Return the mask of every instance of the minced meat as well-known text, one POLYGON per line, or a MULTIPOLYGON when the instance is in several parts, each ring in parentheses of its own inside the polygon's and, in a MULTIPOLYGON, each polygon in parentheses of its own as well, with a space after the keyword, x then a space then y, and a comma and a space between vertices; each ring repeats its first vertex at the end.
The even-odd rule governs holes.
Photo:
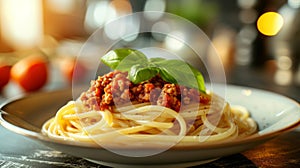
POLYGON ((86 108, 90 110, 106 110, 104 109, 112 110, 113 105, 120 105, 132 102, 142 103, 145 102, 149 102, 154 105, 159 105, 167 107, 179 112, 181 106, 190 104, 198 102, 206 104, 210 103, 210 96, 199 92, 195 89, 179 85, 166 82, 160 77, 158 75, 151 79, 143 82, 139 84, 135 84, 131 82, 128 78, 128 72, 114 71, 99 77, 95 80, 91 81, 90 88, 80 96, 80 99, 83 103, 86 108))

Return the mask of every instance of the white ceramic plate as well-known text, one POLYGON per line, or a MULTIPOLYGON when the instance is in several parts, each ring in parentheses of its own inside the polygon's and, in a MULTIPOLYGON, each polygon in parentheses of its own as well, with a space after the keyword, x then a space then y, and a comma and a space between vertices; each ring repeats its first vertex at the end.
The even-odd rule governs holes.
MULTIPOLYGON (((228 142, 229 141, 206 144, 191 144, 177 145, 164 152, 155 155, 144 157, 134 157, 122 156, 95 145, 86 145, 81 143, 73 142, 52 140, 44 136, 40 133, 41 127, 44 122, 55 114, 58 108, 59 108, 72 98, 72 94, 71 90, 56 91, 50 92, 33 94, 4 103, 1 107, 1 112, 0 121, 3 126, 12 131, 39 141, 48 146, 54 149, 104 165, 115 167, 119 166, 138 167, 164 166, 168 167, 172 166, 185 167, 209 162, 224 156, 241 152, 263 143, 285 132, 290 131, 295 128, 300 124, 300 107, 298 103, 286 97, 270 92, 257 89, 237 86, 227 85, 226 94, 226 99, 231 104, 244 106, 250 111, 251 115, 258 124, 259 128, 259 132, 249 137, 228 142)), ((119 150, 124 150, 140 152, 142 150, 152 150, 146 147, 143 149, 131 149, 123 148, 119 150)), ((225 87, 221 85, 214 86, 216 92, 225 87)))

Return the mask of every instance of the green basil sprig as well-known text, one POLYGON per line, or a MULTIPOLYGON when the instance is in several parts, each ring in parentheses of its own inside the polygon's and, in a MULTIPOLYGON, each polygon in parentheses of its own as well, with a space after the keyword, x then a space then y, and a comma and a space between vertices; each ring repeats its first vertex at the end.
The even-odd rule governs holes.
POLYGON ((126 71, 128 72, 129 80, 136 84, 150 79, 159 74, 163 80, 168 82, 173 83, 184 85, 188 87, 195 88, 202 92, 206 91, 204 78, 201 73, 196 69, 187 63, 181 60, 173 59, 172 60, 160 58, 152 58, 148 59, 143 53, 139 51, 134 49, 124 48, 118 48, 120 49, 111 50, 101 58, 102 62, 111 68, 115 70, 126 71))

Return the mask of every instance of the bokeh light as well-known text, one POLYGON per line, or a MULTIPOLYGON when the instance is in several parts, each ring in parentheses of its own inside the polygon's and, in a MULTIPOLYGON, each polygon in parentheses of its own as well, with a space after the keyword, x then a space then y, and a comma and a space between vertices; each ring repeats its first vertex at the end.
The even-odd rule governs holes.
POLYGON ((263 14, 258 18, 257 25, 258 30, 263 34, 269 36, 273 36, 277 34, 281 29, 283 25, 284 21, 282 16, 278 13, 274 12, 267 12, 263 14))
POLYGON ((178 31, 172 31, 174 32, 170 32, 166 38, 165 43, 165 44, 168 49, 175 50, 179 50, 183 48, 184 46, 185 35, 182 32, 178 31), (182 40, 179 40, 180 39, 182 40))
POLYGON ((290 6, 293 8, 299 8, 300 6, 300 0, 288 0, 289 7, 290 6))
POLYGON ((104 26, 106 23, 111 21, 119 17, 132 13, 132 8, 130 2, 127 0, 115 0, 111 1, 107 0, 100 1, 96 0, 89 0, 87 4, 87 10, 85 18, 85 27, 86 31, 90 33, 94 32, 97 28, 104 26))
POLYGON ((151 20, 156 20, 160 18, 163 14, 163 11, 164 13, 166 7, 166 3, 165 0, 147 0, 145 4, 144 11, 157 11, 154 13, 144 13, 146 14, 145 17, 151 20))
POLYGON ((289 70, 292 66, 292 61, 290 57, 286 56, 280 56, 277 61, 277 65, 279 69, 285 70, 289 70))
POLYGON ((275 82, 279 85, 285 86, 291 84, 293 77, 292 71, 290 70, 280 70, 276 71, 274 78, 275 82))
POLYGON ((26 1, 18 0, 0 0, 0 15, 1 25, 0 23, 1 29, 1 35, 5 41, 7 41, 13 48, 18 49, 23 49, 30 48, 35 46, 41 42, 43 38, 44 29, 42 21, 43 17, 42 8, 42 2, 38 0, 30 0, 26 1))

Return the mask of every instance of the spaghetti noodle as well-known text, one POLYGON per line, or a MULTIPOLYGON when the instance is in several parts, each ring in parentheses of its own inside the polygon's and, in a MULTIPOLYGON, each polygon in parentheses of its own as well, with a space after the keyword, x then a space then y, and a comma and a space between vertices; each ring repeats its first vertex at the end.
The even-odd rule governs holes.
POLYGON ((214 94, 200 93, 188 88, 167 83, 156 77, 152 80, 135 85, 125 80, 126 73, 116 71, 98 78, 96 81, 92 81, 90 89, 82 94, 77 100, 69 102, 58 110, 55 116, 46 122, 42 128, 42 132, 51 138, 55 139, 75 141, 90 143, 96 142, 119 143, 126 143, 127 141, 142 142, 157 142, 161 143, 178 142, 195 142, 199 143, 226 140, 251 135, 257 131, 257 127, 255 122, 250 116, 247 110, 239 106, 231 106, 220 97, 214 94), (142 85, 143 91, 139 92, 140 85, 142 85), (118 89, 114 93, 113 88, 118 89))

